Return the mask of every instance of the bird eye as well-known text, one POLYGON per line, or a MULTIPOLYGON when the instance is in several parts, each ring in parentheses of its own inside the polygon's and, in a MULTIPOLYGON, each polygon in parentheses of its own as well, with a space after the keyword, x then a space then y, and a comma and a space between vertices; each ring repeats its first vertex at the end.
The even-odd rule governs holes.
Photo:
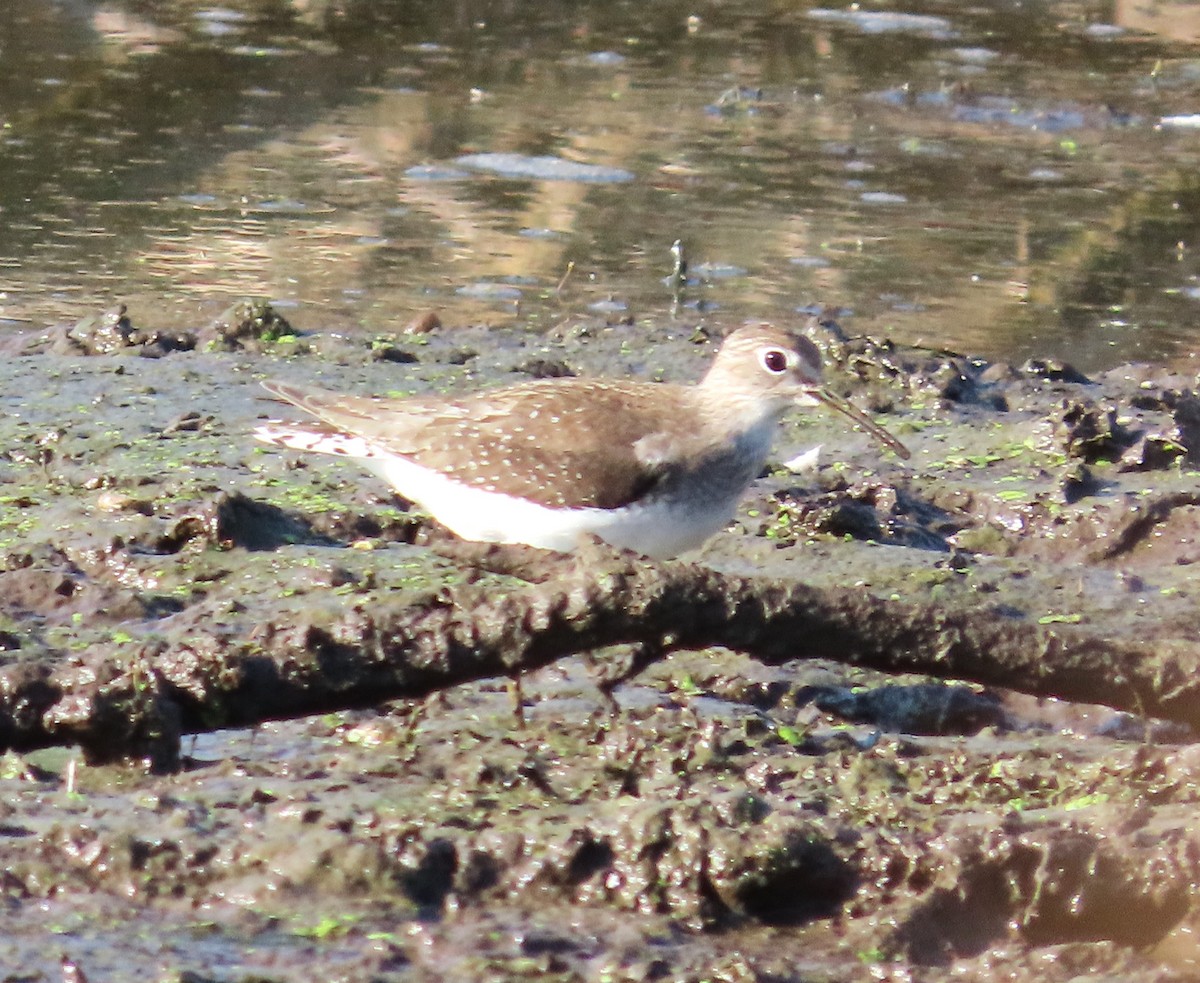
POLYGON ((773 374, 781 374, 788 368, 788 361, 787 354, 783 351, 779 349, 768 349, 762 353, 761 358, 762 364, 767 371, 773 374))

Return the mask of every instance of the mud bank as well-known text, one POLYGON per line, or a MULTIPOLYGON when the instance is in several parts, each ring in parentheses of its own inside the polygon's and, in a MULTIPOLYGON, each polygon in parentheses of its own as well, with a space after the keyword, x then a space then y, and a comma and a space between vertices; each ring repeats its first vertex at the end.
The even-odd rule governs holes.
POLYGON ((572 561, 459 546, 351 465, 261 449, 247 437, 258 417, 279 414, 257 384, 266 375, 388 394, 442 391, 566 371, 694 379, 713 347, 694 325, 571 323, 548 335, 459 327, 361 342, 296 330, 249 306, 203 332, 162 335, 114 314, 50 337, 17 339, 0 366, 0 733, 7 746, 0 832, 9 923, 0 963, 52 979, 63 952, 95 981, 155 972, 176 979, 993 979, 1191 979, 1192 892, 1197 881, 1194 604, 1200 427, 1195 371, 1127 367, 1090 380, 1062 364, 1006 366, 808 329, 830 351, 833 386, 872 410, 915 451, 912 462, 891 460, 835 418, 796 414, 780 432, 777 461, 822 443, 822 466, 799 475, 777 466, 757 484, 734 524, 688 563, 661 568, 610 555, 572 561), (503 676, 522 674, 526 725, 518 730, 503 676))

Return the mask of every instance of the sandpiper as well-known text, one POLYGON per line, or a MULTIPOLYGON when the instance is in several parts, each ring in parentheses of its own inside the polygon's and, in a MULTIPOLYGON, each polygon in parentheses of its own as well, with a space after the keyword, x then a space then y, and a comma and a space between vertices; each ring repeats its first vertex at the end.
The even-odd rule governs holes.
POLYGON ((769 325, 749 325, 728 335, 703 379, 695 385, 571 378, 540 380, 459 397, 387 399, 362 398, 275 381, 263 383, 270 392, 317 417, 320 422, 306 427, 267 421, 254 434, 270 444, 355 458, 462 538, 475 541, 525 544, 564 552, 573 550, 590 535, 654 558, 669 558, 699 547, 731 520, 740 497, 763 468, 779 418, 791 405, 829 405, 852 419, 903 458, 910 454, 896 438, 821 385, 821 355, 812 341, 769 325))

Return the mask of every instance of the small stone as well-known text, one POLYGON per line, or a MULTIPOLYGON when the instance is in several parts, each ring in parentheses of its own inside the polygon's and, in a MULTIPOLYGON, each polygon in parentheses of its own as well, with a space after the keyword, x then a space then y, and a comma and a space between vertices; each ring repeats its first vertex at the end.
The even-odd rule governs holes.
POLYGON ((195 411, 188 411, 177 417, 165 426, 161 432, 162 435, 168 435, 180 432, 197 432, 207 423, 213 420, 213 416, 204 416, 195 411))
POLYGON ((97 498, 96 505, 100 510, 111 513, 124 512, 135 512, 145 515, 149 515, 153 513, 152 503, 115 490, 103 491, 97 498))
POLYGON ((403 333, 417 335, 430 333, 443 326, 437 311, 430 310, 413 318, 403 329, 403 333))
POLYGON ((231 306, 200 333, 200 340, 209 346, 228 351, 236 351, 255 346, 255 342, 275 343, 286 337, 292 337, 296 333, 288 321, 284 318, 266 300, 245 300, 231 306))
POLYGON ((1070 364, 1057 359, 1031 359, 1022 367, 1026 374, 1045 379, 1049 381, 1079 384, 1093 384, 1089 378, 1070 364))
POLYGON ((127 347, 133 343, 132 336, 135 330, 128 315, 126 305, 121 304, 101 314, 84 318, 75 324, 69 331, 70 338, 89 354, 106 354, 127 347))
POLYGON ((978 378, 981 383, 989 385, 1013 381, 1021 375, 1007 362, 997 362, 989 365, 981 372, 978 378))

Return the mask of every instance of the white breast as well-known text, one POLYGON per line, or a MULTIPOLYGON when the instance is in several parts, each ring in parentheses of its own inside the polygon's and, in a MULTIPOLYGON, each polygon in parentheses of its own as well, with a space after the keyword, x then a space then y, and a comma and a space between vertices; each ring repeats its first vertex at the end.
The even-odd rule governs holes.
POLYGON ((520 543, 567 553, 577 548, 584 537, 592 533, 615 547, 626 548, 653 558, 666 559, 699 547, 731 520, 737 500, 716 502, 703 506, 694 501, 653 501, 617 509, 581 508, 560 509, 466 485, 399 457, 364 459, 363 464, 462 538, 481 542, 520 543))

